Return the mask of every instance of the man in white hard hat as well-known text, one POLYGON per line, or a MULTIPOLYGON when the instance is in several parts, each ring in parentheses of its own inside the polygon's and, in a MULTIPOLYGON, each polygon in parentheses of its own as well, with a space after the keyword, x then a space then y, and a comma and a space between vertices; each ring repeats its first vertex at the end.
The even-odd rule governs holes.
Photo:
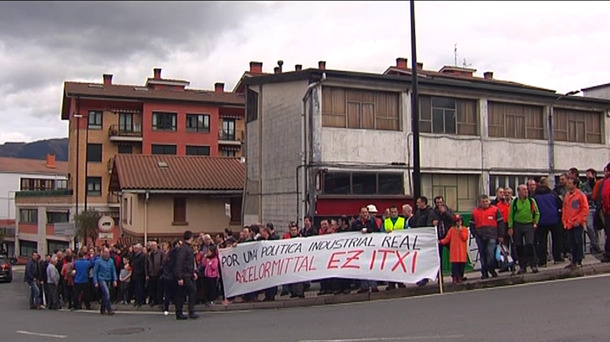
POLYGON ((381 219, 377 217, 378 210, 374 204, 367 205, 370 217, 373 218, 378 229, 381 230, 382 226, 382 222, 383 223, 381 219))

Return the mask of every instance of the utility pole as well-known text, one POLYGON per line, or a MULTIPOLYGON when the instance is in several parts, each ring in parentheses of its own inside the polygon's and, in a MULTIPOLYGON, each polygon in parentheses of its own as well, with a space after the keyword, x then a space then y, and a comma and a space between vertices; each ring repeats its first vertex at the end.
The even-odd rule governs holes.
POLYGON ((419 110, 417 64, 416 45, 415 22, 414 0, 410 0, 411 37, 412 67, 411 74, 412 72, 412 90, 411 94, 412 116, 413 146, 413 174, 412 178, 413 182, 413 197, 416 199, 421 196, 420 152, 419 121, 419 110))

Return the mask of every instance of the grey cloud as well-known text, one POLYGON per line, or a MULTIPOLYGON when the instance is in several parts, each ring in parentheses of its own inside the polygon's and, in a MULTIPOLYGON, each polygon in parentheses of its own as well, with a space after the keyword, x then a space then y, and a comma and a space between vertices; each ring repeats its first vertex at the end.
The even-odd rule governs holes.
POLYGON ((32 44, 71 56, 80 56, 84 58, 120 58, 128 56, 137 51, 142 51, 162 57, 174 48, 182 48, 205 41, 213 41, 221 33, 237 26, 245 16, 257 11, 262 6, 254 3, 178 2, 4 2, 0 4, 0 39, 8 42, 9 47, 20 48, 32 44))

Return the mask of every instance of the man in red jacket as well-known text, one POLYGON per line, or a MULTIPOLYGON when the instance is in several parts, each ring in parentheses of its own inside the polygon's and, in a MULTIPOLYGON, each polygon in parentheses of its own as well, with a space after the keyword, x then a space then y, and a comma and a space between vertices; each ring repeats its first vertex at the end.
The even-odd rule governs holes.
POLYGON ((610 162, 604 167, 604 179, 597 182, 592 193, 592 200, 595 201, 597 206, 602 208, 601 213, 604 219, 604 231, 606 237, 602 262, 610 262, 610 181, 606 181, 610 179, 610 162))
POLYGON ((564 228, 568 233, 568 239, 572 255, 572 259, 570 264, 565 267, 569 269, 576 269, 581 263, 584 254, 583 247, 583 237, 584 227, 589 210, 588 201, 585 195, 577 187, 577 178, 570 177, 567 182, 567 192, 564 198, 562 213, 562 221, 564 228))

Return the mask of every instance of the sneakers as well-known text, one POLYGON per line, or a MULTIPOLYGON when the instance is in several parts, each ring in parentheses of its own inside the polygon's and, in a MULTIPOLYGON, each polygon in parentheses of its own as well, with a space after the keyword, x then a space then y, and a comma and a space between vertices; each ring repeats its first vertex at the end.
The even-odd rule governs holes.
POLYGON ((489 271, 489 272, 493 279, 494 278, 498 277, 498 275, 496 271, 492 269, 490 270, 489 271))
POLYGON ((538 271, 539 271, 537 266, 532 266, 532 273, 538 273, 538 271))

